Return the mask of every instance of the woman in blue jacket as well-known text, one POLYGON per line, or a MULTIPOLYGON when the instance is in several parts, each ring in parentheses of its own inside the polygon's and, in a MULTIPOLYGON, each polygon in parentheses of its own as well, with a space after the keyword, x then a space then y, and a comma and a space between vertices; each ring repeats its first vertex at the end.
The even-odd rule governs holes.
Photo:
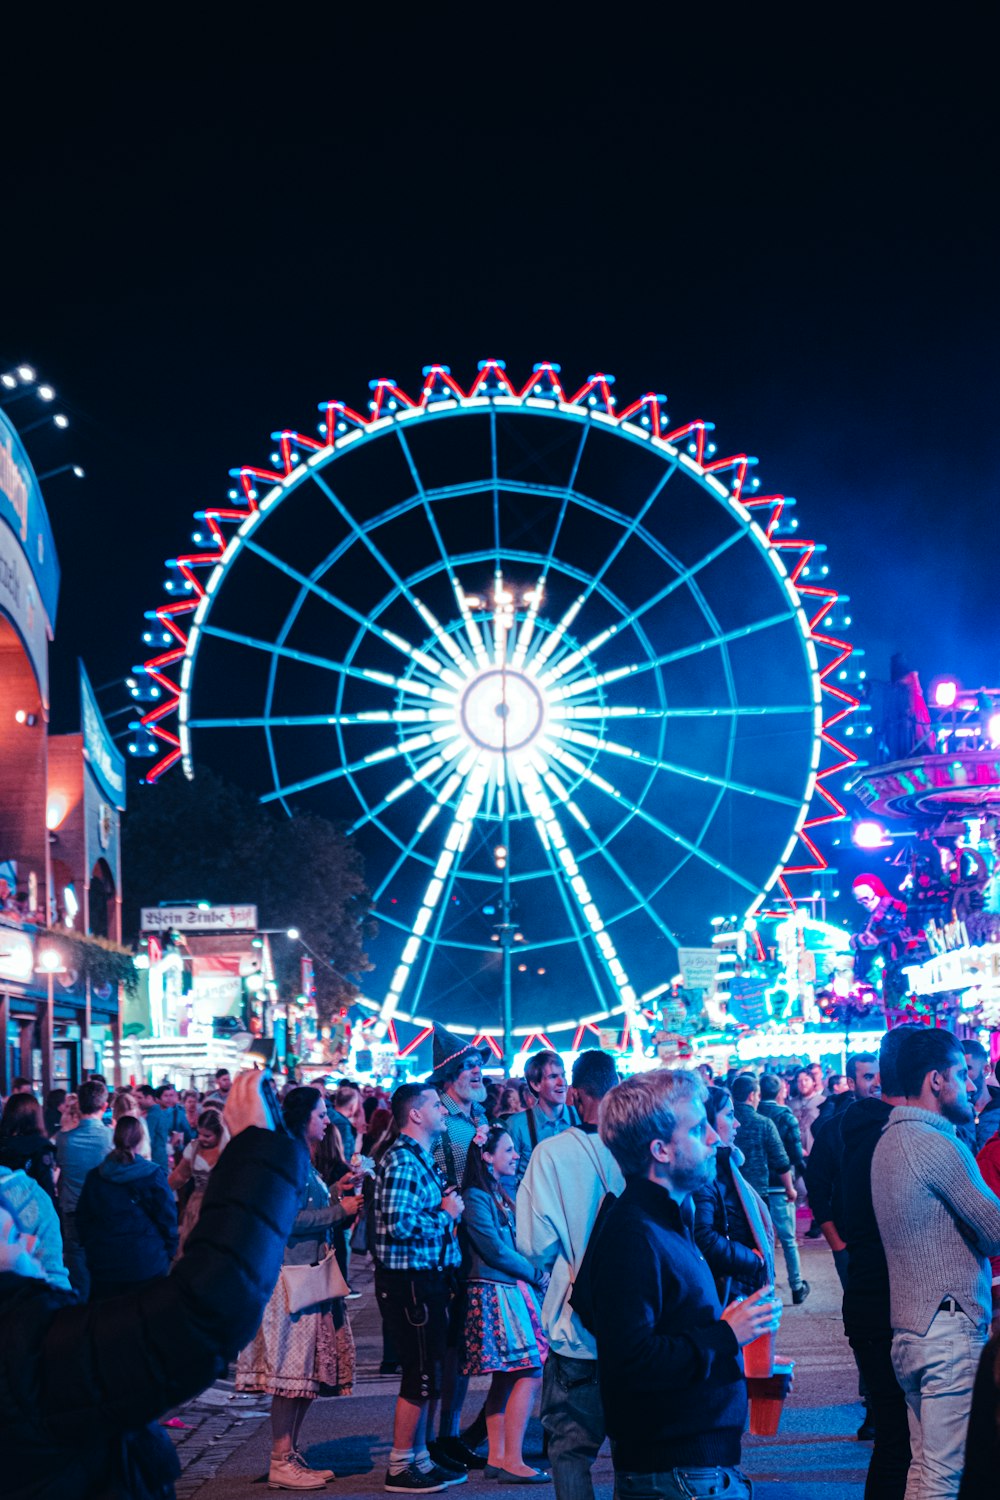
POLYGON ((522 1453, 524 1434, 538 1386, 547 1347, 541 1331, 540 1295, 548 1281, 516 1248, 514 1203, 502 1183, 514 1177, 518 1154, 503 1123, 492 1126, 481 1148, 470 1144, 461 1190, 465 1205, 462 1223, 469 1262, 466 1311, 461 1356, 462 1375, 489 1374, 493 1376, 485 1407, 489 1447, 485 1477, 513 1483, 546 1483, 551 1476, 526 1464, 522 1453))
POLYGON ((116 1122, 112 1150, 102 1163, 88 1172, 76 1209, 76 1225, 91 1277, 90 1301, 97 1301, 145 1286, 167 1275, 178 1243, 177 1209, 162 1168, 138 1154, 143 1138, 143 1126, 135 1116, 123 1115, 116 1122))

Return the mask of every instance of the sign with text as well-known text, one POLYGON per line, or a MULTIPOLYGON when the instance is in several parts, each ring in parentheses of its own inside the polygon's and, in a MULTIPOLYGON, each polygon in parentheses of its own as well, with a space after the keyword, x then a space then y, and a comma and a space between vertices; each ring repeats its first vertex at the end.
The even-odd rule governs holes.
POLYGON ((678 951, 678 962, 686 989, 710 989, 714 986, 719 964, 719 953, 717 949, 709 947, 681 947, 678 951))
POLYGON ((47 626, 45 613, 28 557, 18 536, 0 522, 0 613, 10 619, 22 642, 38 683, 43 703, 48 704, 47 626))
POLYGON ((183 932, 218 932, 256 930, 258 917, 256 905, 226 906, 190 906, 141 908, 141 931, 146 932, 178 931, 183 932))
POLYGON ((114 743, 102 716, 92 687, 82 661, 78 662, 81 700, 81 723, 85 757, 92 773, 106 799, 121 811, 125 809, 125 759, 114 743))
POLYGON ((59 587, 59 568, 50 524, 35 473, 17 431, 4 414, 0 411, 0 516, 17 542, 30 572, 50 634, 54 630, 59 587))
POLYGON ((766 1023, 770 1017, 768 1001, 769 980, 765 977, 740 976, 733 978, 730 984, 730 998, 728 1004, 728 1017, 753 1029, 766 1023))

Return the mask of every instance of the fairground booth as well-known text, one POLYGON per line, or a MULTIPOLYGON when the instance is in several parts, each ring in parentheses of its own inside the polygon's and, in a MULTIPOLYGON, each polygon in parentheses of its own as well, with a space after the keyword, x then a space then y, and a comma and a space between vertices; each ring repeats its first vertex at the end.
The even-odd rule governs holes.
POLYGON ((124 765, 104 722, 82 664, 80 668, 80 732, 50 737, 48 650, 55 626, 60 574, 50 523, 35 472, 13 425, 0 410, 0 1044, 0 1092, 6 1093, 15 1075, 29 1078, 37 1091, 74 1086, 90 1071, 113 1071, 120 983, 131 978, 131 961, 119 946, 121 923, 120 817, 125 801, 124 765))

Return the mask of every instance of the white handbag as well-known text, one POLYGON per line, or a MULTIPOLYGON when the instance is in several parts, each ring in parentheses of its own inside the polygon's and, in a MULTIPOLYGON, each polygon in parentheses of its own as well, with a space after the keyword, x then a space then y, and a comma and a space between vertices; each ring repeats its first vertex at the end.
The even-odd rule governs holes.
POLYGON ((289 1315, 293 1315, 335 1298, 342 1298, 348 1295, 350 1288, 342 1274, 335 1255, 330 1253, 316 1265, 286 1265, 282 1267, 280 1277, 284 1290, 289 1315))

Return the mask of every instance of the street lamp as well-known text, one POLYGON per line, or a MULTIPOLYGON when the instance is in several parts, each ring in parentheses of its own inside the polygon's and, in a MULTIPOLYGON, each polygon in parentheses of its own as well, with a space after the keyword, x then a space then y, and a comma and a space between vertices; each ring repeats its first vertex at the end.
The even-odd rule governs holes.
POLYGON ((65 472, 72 472, 76 478, 83 479, 85 476, 85 471, 80 465, 67 463, 56 467, 37 476, 40 482, 48 480, 65 472))
POLYGON ((54 975, 67 972, 59 950, 54 948, 39 950, 37 972, 47 977, 47 1004, 43 1028, 42 1045, 43 1089, 47 1094, 53 1086, 54 1058, 53 1046, 54 1030, 54 975))

